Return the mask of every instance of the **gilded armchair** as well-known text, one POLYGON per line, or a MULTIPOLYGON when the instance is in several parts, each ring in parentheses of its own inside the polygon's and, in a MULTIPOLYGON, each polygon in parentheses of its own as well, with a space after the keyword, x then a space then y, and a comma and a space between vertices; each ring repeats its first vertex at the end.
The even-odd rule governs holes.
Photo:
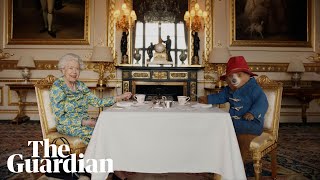
MULTIPOLYGON (((36 82, 35 86, 36 94, 37 101, 39 114, 43 139, 49 139, 50 144, 51 143, 53 139, 57 138, 58 137, 64 137, 69 141, 71 153, 77 153, 75 154, 84 153, 86 149, 86 146, 79 137, 74 137, 58 133, 56 127, 55 116, 52 112, 50 105, 50 101, 49 96, 50 89, 53 83, 57 78, 51 75, 48 75, 47 77, 36 82)), ((63 144, 62 143, 61 141, 57 141, 57 144, 60 145, 59 143, 63 144)))
POLYGON ((269 105, 268 110, 265 116, 264 129, 263 133, 259 136, 254 139, 253 140, 250 145, 250 150, 254 164, 255 179, 261 179, 262 165, 261 158, 267 154, 271 152, 272 177, 274 180, 277 175, 277 162, 276 151, 278 139, 278 134, 280 114, 282 95, 282 83, 270 80, 267 76, 263 75, 256 79, 259 85, 261 86, 267 97, 269 105))

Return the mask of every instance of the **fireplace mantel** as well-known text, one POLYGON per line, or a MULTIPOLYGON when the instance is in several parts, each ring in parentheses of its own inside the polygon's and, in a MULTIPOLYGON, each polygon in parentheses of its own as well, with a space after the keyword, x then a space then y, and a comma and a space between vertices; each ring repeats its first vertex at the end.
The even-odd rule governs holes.
POLYGON ((138 66, 116 66, 116 68, 123 70, 163 70, 174 71, 178 70, 178 71, 182 70, 191 71, 197 71, 202 69, 205 67, 200 66, 196 66, 192 67, 194 66, 180 67, 148 67, 142 66, 144 67, 138 66))
POLYGON ((136 93, 136 86, 139 85, 144 84, 160 86, 183 86, 183 93, 178 95, 185 95, 190 97, 192 101, 197 101, 197 72, 203 67, 142 67, 126 66, 124 67, 117 67, 122 70, 122 78, 123 92, 131 92, 136 93))

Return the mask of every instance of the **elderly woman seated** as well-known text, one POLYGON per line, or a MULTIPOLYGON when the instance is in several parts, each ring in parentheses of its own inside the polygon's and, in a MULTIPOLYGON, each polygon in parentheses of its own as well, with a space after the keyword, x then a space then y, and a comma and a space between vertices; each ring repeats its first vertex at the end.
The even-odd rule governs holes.
POLYGON ((74 54, 69 53, 65 55, 61 58, 59 62, 58 67, 64 75, 58 79, 54 82, 50 92, 50 98, 52 109, 56 117, 57 127, 58 132, 64 134, 71 136, 76 136, 83 140, 85 144, 89 143, 93 130, 96 121, 89 118, 88 111, 88 106, 91 105, 95 107, 111 106, 116 102, 124 99, 128 99, 131 97, 131 93, 125 93, 121 95, 114 97, 109 97, 102 99, 99 98, 92 93, 84 83, 78 80, 80 73, 80 71, 84 66, 83 62, 80 57, 74 54))
POLYGON ((59 60, 58 67, 64 75, 59 78, 54 82, 50 92, 50 96, 51 106, 56 118, 57 126, 57 131, 62 134, 79 137, 85 144, 88 144, 92 135, 96 121, 89 118, 88 111, 88 106, 91 105, 95 107, 111 106, 118 101, 125 100, 129 99, 132 94, 129 92, 123 94, 115 97, 109 97, 101 99, 91 93, 87 86, 82 82, 78 80, 80 73, 80 71, 84 66, 83 62, 79 56, 71 53, 65 55, 59 60))

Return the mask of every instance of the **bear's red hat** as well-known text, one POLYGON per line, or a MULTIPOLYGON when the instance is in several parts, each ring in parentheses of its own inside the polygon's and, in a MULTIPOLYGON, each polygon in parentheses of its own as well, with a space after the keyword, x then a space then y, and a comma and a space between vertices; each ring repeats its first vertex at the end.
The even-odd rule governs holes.
POLYGON ((252 73, 249 68, 245 59, 243 56, 235 56, 230 58, 227 64, 226 70, 226 74, 221 76, 220 79, 221 80, 225 80, 227 76, 233 73, 242 72, 244 72, 250 75, 251 76, 257 76, 257 74, 252 73))

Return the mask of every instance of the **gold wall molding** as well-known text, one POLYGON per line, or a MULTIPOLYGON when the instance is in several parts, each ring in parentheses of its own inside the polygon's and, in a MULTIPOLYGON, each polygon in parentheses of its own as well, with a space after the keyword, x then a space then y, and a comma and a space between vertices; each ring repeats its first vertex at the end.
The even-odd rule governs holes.
POLYGON ((4 105, 3 104, 3 88, 4 87, 0 86, 0 106, 4 105))
POLYGON ((214 25, 213 27, 214 21, 214 11, 213 13, 214 7, 214 1, 210 0, 205 0, 205 9, 208 13, 208 18, 206 19, 205 26, 205 31, 204 29, 205 35, 205 48, 203 60, 202 62, 204 62, 201 64, 205 64, 208 61, 210 52, 211 52, 213 45, 214 25))
MULTIPOLYGON (((58 60, 35 60, 35 64, 36 68, 33 70, 58 70, 58 60)), ((8 69, 9 70, 20 70, 22 69, 17 67, 18 60, 1 60, 0 63, 0 70, 8 69)), ((84 61, 85 66, 84 70, 92 70, 96 69, 96 67, 100 62, 96 62, 84 61)), ((116 69, 115 64, 113 63, 107 62, 103 62, 106 64, 105 69, 106 69, 111 73, 115 73, 116 69)))
MULTIPOLYGON (((24 82, 24 79, 20 78, 22 79, 0 79, 0 83, 20 83, 24 82)), ((82 82, 87 83, 95 83, 98 81, 95 79, 80 79, 82 82)), ((110 82, 118 83, 121 82, 122 84, 122 79, 114 79, 109 81, 110 82)), ((36 79, 30 79, 30 82, 35 84, 38 80, 41 80, 38 78, 36 79)), ((93 87, 91 86, 89 85, 89 87, 93 87)))
POLYGON ((0 60, 0 71, 1 71, 5 69, 18 69, 16 66, 18 62, 18 60, 0 60))
POLYGON ((107 15, 106 20, 107 18, 107 30, 106 34, 107 40, 107 46, 111 48, 113 55, 115 61, 117 61, 117 55, 115 47, 115 26, 114 28, 115 22, 114 16, 115 6, 115 0, 108 0, 106 1, 107 5, 107 8, 110 8, 106 11, 109 12, 105 15, 107 15))
MULTIPOLYGON (((248 63, 250 69, 254 72, 287 72, 287 68, 289 64, 290 63, 269 63, 251 62, 253 63, 248 63)), ((204 70, 205 74, 212 73, 212 72, 220 74, 222 74, 225 72, 226 68, 226 63, 215 63, 211 64, 206 62, 204 70)), ((319 73, 320 71, 320 63, 304 63, 305 68, 306 72, 314 72, 319 73)))

